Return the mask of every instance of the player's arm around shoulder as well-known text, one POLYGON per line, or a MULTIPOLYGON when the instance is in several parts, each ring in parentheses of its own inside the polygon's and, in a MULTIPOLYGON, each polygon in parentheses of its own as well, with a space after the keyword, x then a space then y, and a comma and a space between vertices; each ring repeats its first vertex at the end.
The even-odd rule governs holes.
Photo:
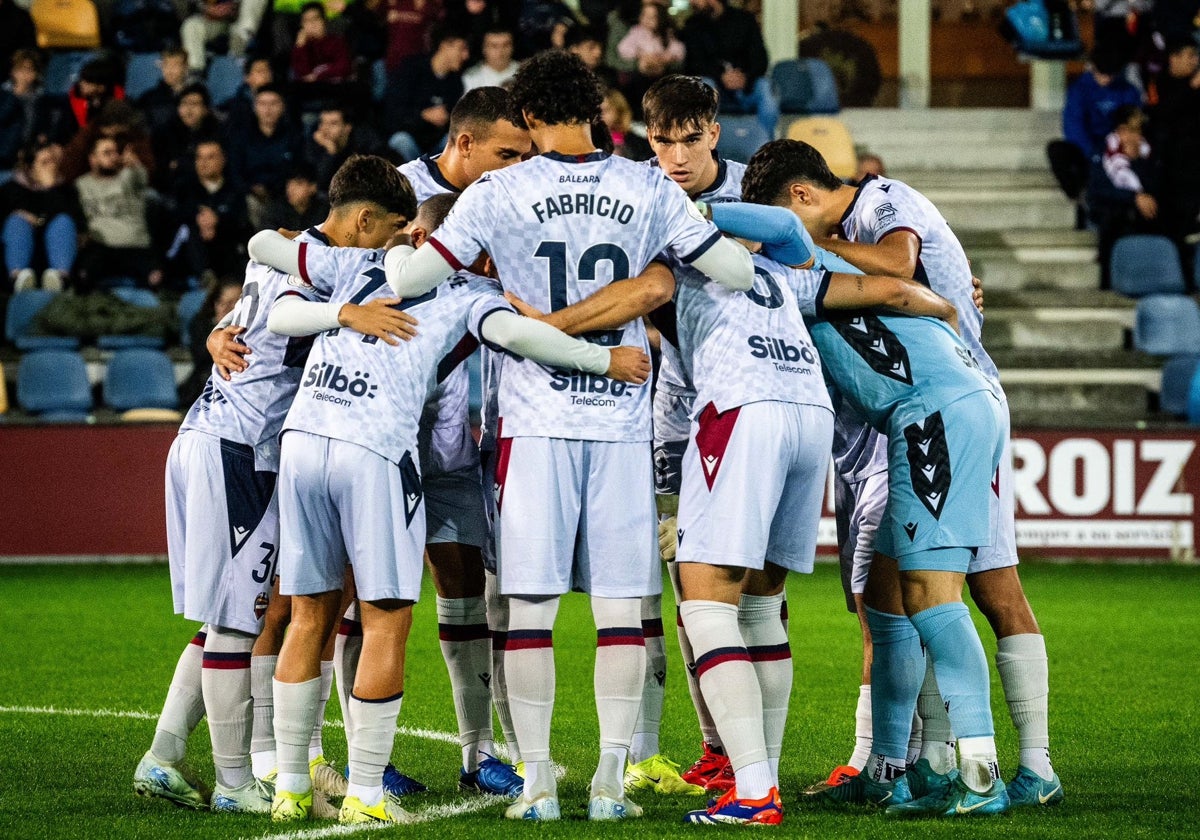
POLYGON ((957 331, 957 310, 950 302, 922 284, 901 277, 832 273, 822 300, 822 306, 826 309, 846 309, 881 308, 905 315, 934 317, 948 322, 957 331))
POLYGON ((676 285, 674 273, 665 263, 655 261, 650 263, 642 273, 634 277, 614 281, 581 301, 550 313, 542 313, 511 293, 506 293, 505 298, 523 315, 540 320, 570 335, 578 335, 596 330, 617 329, 651 312, 673 299, 676 285))

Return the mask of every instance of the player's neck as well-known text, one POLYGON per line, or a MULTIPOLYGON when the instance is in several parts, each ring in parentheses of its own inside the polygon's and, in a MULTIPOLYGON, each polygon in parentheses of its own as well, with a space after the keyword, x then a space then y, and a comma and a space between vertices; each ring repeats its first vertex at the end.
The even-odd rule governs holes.
POLYGON ((720 165, 714 157, 710 166, 699 180, 697 186, 689 192, 689 198, 696 199, 714 186, 720 173, 720 165))
POLYGON ((565 155, 584 155, 596 151, 596 147, 592 140, 590 125, 571 123, 569 124, 539 125, 535 131, 532 127, 530 133, 534 143, 541 152, 553 152, 565 155))
POLYGON ((466 188, 471 182, 463 171, 462 162, 454 145, 448 143, 446 149, 436 158, 434 162, 445 181, 452 185, 460 192, 466 188))
POLYGON ((828 205, 829 209, 823 221, 831 228, 836 228, 841 222, 857 195, 857 188, 849 185, 844 185, 839 187, 831 193, 831 198, 828 205))
POLYGON ((334 247, 357 247, 357 225, 353 217, 347 218, 341 218, 332 210, 325 220, 315 227, 322 232, 334 247))

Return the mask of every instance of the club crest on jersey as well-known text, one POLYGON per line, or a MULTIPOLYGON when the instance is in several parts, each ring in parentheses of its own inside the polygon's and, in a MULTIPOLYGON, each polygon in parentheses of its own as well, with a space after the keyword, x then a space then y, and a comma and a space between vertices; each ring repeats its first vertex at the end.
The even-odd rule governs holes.
POLYGON ((339 365, 331 365, 323 362, 312 365, 308 370, 306 377, 302 383, 303 387, 316 389, 313 398, 320 401, 348 407, 353 404, 353 400, 341 395, 357 398, 364 397, 374 399, 378 386, 370 382, 371 373, 363 371, 354 371, 352 375, 348 373, 339 365))
POLYGON ((897 212, 893 205, 889 202, 875 209, 875 215, 879 221, 884 222, 892 220, 897 214, 897 212))

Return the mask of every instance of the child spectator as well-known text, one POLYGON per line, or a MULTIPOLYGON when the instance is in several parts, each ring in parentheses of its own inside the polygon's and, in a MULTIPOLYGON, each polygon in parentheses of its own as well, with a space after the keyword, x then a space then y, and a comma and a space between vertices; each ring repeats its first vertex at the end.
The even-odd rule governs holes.
POLYGON ((160 131, 171 123, 176 114, 178 98, 188 83, 187 53, 179 48, 170 48, 162 51, 158 63, 162 78, 156 85, 145 92, 135 101, 135 105, 145 114, 150 129, 154 132, 160 131))
POLYGON ((601 107, 601 120, 607 128, 611 137, 613 146, 613 154, 633 160, 640 161, 649 159, 653 153, 647 140, 631 132, 632 112, 628 101, 618 89, 610 88, 605 95, 601 107))
POLYGON ((464 92, 478 87, 491 86, 502 86, 514 76, 520 64, 513 59, 514 47, 513 32, 501 26, 497 26, 484 33, 482 40, 482 60, 463 74, 463 82, 464 92))
POLYGON ((240 274, 235 273, 222 278, 212 286, 199 311, 190 324, 189 334, 181 337, 188 347, 193 363, 193 372, 179 388, 180 405, 189 405, 198 399, 212 373, 212 359, 207 348, 207 339, 219 321, 231 312, 241 296, 243 284, 240 274))
POLYGON ((329 32, 325 8, 322 3, 315 0, 304 4, 300 14, 300 28, 291 53, 290 67, 295 94, 307 111, 316 100, 336 98, 347 83, 353 80, 353 70, 349 49, 344 38, 340 35, 329 32))
POLYGON ((75 124, 68 111, 64 99, 46 94, 42 87, 42 67, 40 54, 36 50, 22 49, 13 54, 9 79, 0 88, 0 170, 12 170, 16 164, 20 150, 37 140, 65 142, 75 130, 75 124))
POLYGON ((85 128, 110 101, 124 101, 123 70, 113 57, 105 55, 88 61, 81 69, 78 81, 72 86, 68 94, 68 103, 77 128, 85 128))
POLYGON ((62 150, 57 144, 41 142, 22 150, 19 168, 13 180, 0 189, 0 203, 10 211, 3 228, 6 267, 15 292, 35 287, 37 278, 33 267, 36 247, 40 238, 44 250, 47 267, 41 274, 41 287, 51 291, 61 291, 70 275, 77 254, 77 233, 83 223, 83 214, 75 188, 62 177, 60 169, 62 150))
POLYGON ((122 148, 116 138, 100 134, 93 138, 88 150, 89 172, 79 177, 75 184, 87 223, 87 243, 79 258, 79 286, 88 292, 104 281, 130 277, 139 284, 157 288, 162 282, 162 273, 152 249, 146 214, 149 182, 147 173, 130 145, 122 148))
POLYGON ((1115 241, 1122 236, 1134 233, 1159 233, 1157 201, 1152 194, 1157 186, 1150 145, 1144 138, 1142 130, 1145 118, 1143 112, 1136 106, 1122 105, 1114 113, 1112 131, 1106 136, 1104 153, 1093 165, 1088 191, 1088 203, 1091 216, 1098 228, 1098 254, 1102 269, 1101 288, 1110 288, 1111 280, 1108 268, 1109 259, 1115 241))
POLYGON ((463 93, 462 71, 469 54, 466 39, 461 33, 444 29, 434 33, 432 54, 409 56, 389 79, 385 103, 390 112, 387 126, 392 133, 388 145, 406 161, 442 148, 448 125, 450 111, 463 93))
POLYGON ((328 205, 319 195, 313 167, 305 161, 296 165, 288 178, 283 197, 273 200, 267 209, 263 226, 268 229, 305 230, 322 222, 327 215, 328 205))

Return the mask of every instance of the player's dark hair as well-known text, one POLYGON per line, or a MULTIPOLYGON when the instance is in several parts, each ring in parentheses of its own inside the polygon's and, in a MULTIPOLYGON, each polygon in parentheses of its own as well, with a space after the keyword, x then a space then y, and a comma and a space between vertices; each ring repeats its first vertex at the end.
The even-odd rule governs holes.
POLYGON ((470 131, 479 139, 485 138, 490 132, 491 128, 497 121, 504 120, 523 128, 523 121, 514 108, 511 95, 503 88, 491 86, 484 86, 471 89, 463 95, 454 106, 450 114, 448 129, 448 135, 452 140, 465 131, 470 131))
POLYGON ((658 79, 644 94, 642 102, 646 125, 650 132, 665 132, 680 130, 702 129, 705 125, 716 121, 719 97, 717 91, 699 77, 679 74, 672 74, 658 79))
POLYGON ((440 193, 430 197, 420 204, 416 216, 427 233, 434 231, 443 223, 458 198, 459 193, 440 193))
POLYGON ((842 186, 842 181, 832 173, 821 153, 809 144, 799 141, 783 139, 769 142, 760 148, 751 158, 743 177, 742 188, 743 201, 771 205, 787 203, 786 195, 791 183, 802 182, 826 190, 833 190, 842 186))
POLYGON ((574 54, 561 50, 548 50, 534 56, 522 64, 513 80, 511 95, 514 107, 518 112, 525 111, 537 119, 551 125, 576 123, 589 124, 599 119, 603 93, 601 82, 574 54))
POLYGON ((354 155, 347 159, 333 176, 328 192, 330 207, 334 210, 358 203, 371 203, 379 206, 389 213, 397 213, 408 219, 413 219, 418 205, 411 184, 391 163, 382 157, 371 155, 354 155))

